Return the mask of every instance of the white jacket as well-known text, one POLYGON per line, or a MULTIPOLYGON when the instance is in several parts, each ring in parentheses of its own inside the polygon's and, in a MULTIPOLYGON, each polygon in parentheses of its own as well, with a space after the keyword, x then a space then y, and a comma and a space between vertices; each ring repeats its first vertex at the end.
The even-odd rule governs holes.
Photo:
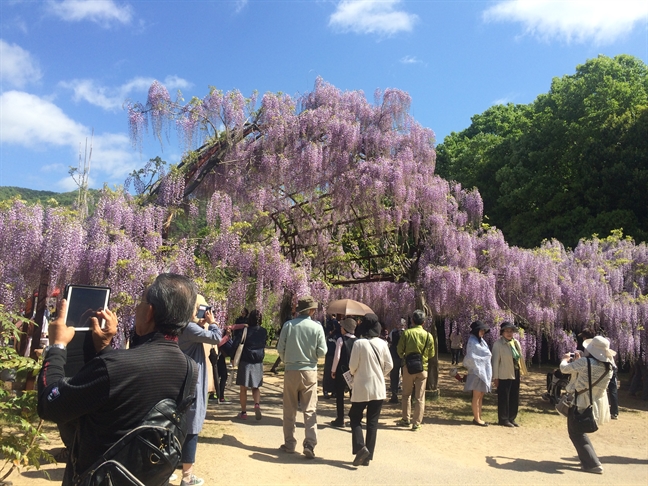
MULTIPOLYGON (((589 356, 591 364, 592 399, 594 403, 592 403, 593 415, 598 425, 611 421, 607 393, 608 384, 612 376, 612 366, 606 374, 605 364, 589 356), (595 385, 593 384, 603 375, 607 375, 595 385)), ((590 405, 588 371, 587 360, 584 356, 570 363, 566 360, 563 360, 560 365, 560 372, 572 375, 570 381, 566 387, 567 392, 579 391, 576 404, 579 411, 582 411, 590 405)))
POLYGON ((390 372, 393 366, 392 358, 387 343, 382 339, 376 337, 369 339, 357 339, 354 344, 351 354, 349 364, 350 371, 354 378, 351 402, 366 402, 374 400, 384 400, 386 397, 386 388, 384 376, 390 372))

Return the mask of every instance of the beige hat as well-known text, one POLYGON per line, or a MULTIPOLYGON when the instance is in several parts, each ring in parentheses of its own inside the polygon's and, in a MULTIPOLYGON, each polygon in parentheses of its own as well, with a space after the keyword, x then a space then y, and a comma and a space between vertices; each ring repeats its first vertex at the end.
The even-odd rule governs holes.
POLYGON ((314 309, 318 309, 318 303, 310 296, 305 296, 298 300, 298 303, 296 308, 296 312, 301 313, 307 310, 314 309))
POLYGON ((199 294, 197 294, 196 303, 195 305, 197 310, 199 305, 208 305, 203 295, 199 294))
POLYGON ((610 342, 608 339, 601 336, 595 336, 594 338, 583 341, 583 347, 591 356, 602 362, 614 363, 613 357, 618 353, 610 349, 610 342))

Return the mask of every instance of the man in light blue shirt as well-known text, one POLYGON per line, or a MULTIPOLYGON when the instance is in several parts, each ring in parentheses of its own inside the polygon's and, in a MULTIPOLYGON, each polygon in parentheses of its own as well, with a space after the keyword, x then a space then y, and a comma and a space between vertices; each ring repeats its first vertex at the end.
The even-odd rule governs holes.
POLYGON ((317 368, 318 360, 325 355, 327 348, 324 332, 321 324, 312 319, 318 305, 312 297, 306 296, 298 301, 296 312, 300 314, 295 318, 286 322, 283 326, 277 348, 280 357, 285 364, 283 403, 283 420, 284 442, 279 448, 285 452, 294 453, 296 448, 295 429, 296 416, 299 403, 301 403, 304 417, 305 437, 303 444, 305 456, 311 459, 315 457, 314 448, 317 443, 317 419, 316 415, 317 399, 317 368))

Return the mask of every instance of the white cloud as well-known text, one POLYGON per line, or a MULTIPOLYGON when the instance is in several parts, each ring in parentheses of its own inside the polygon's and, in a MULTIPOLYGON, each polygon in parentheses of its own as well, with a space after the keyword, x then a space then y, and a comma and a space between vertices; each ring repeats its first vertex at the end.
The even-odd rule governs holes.
POLYGON ((546 40, 556 38, 569 42, 573 41, 580 42, 593 41, 598 44, 610 43, 630 32, 639 21, 648 21, 648 1, 644 0, 535 0, 508 0, 499 2, 485 11, 483 17, 485 21, 508 21, 522 23, 527 34, 546 40))
MULTIPOLYGON (((121 109, 124 102, 129 98, 131 94, 139 92, 146 93, 153 82, 154 78, 137 77, 118 87, 107 87, 98 85, 94 80, 88 79, 77 79, 67 82, 61 82, 60 86, 73 90, 74 94, 73 99, 76 101, 84 101, 107 110, 116 110, 121 109)), ((163 83, 172 94, 174 90, 190 88, 192 84, 186 80, 175 75, 166 77, 163 83)))
POLYGON ((395 9, 402 0, 343 0, 338 3, 336 10, 329 19, 329 26, 343 32, 353 32, 361 34, 371 34, 392 35, 404 31, 411 31, 418 17, 401 10, 395 9))
POLYGON ((235 12, 237 13, 241 12, 248 3, 248 0, 236 0, 235 3, 235 12))
POLYGON ((128 5, 119 6, 112 0, 63 0, 58 2, 53 0, 48 0, 47 4, 50 12, 64 20, 73 22, 78 21, 89 20, 104 26, 107 26, 115 22, 118 23, 127 24, 131 21, 133 16, 131 7, 128 5))
POLYGON ((407 55, 400 59, 400 63, 405 64, 422 64, 423 62, 414 56, 407 55))
POLYGON ((43 76, 36 61, 32 57, 30 53, 19 46, 14 44, 9 44, 0 38, 0 80, 13 86, 21 88, 27 84, 38 81, 43 76))
MULTIPOLYGON (((0 95, 0 144, 19 145, 37 151, 42 151, 48 148, 68 148, 70 152, 70 165, 76 165, 80 148, 85 146, 86 139, 92 142, 92 164, 91 173, 93 180, 101 181, 122 182, 130 171, 136 168, 140 163, 139 157, 133 152, 128 136, 121 133, 105 133, 92 136, 92 130, 68 117, 61 109, 50 101, 28 93, 17 91, 8 91, 0 95)), ((47 170, 54 170, 56 167, 46 165, 47 170)), ((58 184, 63 188, 67 188, 66 183, 58 184)), ((66 168, 62 173, 68 172, 66 168)))

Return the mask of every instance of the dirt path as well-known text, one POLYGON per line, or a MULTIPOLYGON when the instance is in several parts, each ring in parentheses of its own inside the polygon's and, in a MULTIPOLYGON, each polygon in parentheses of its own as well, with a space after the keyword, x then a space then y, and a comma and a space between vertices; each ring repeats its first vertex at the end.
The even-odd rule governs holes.
MULTIPOLYGON (((366 484, 370 485, 465 484, 496 485, 577 484, 648 485, 648 415, 646 403, 629 398, 623 389, 620 394, 622 408, 619 419, 603 426, 591 439, 605 470, 603 476, 582 473, 573 447, 567 436, 565 420, 539 399, 544 384, 544 372, 533 372, 522 386, 522 408, 519 419, 522 427, 513 429, 494 426, 483 428, 472 426, 469 421, 469 402, 460 391, 460 385, 447 376, 448 364, 443 361, 441 377, 442 399, 428 403, 423 428, 418 433, 394 426, 401 406, 386 403, 383 409, 374 460, 369 467, 352 467, 350 429, 335 429, 326 424, 335 417, 334 400, 320 399, 318 410, 319 433, 316 460, 308 460, 301 454, 286 455, 277 449, 283 440, 281 424, 281 376, 266 375, 262 391, 263 419, 257 422, 252 414, 247 421, 237 420, 238 400, 221 405, 210 401, 205 427, 200 438, 196 468, 197 475, 204 478, 206 485, 228 484, 245 485, 275 484, 310 485, 366 484)), ((61 484, 63 465, 49 465, 42 467, 51 475, 51 480, 44 479, 41 471, 27 471, 9 478, 15 486, 61 484)), ((486 419, 495 419, 495 396, 486 400, 486 419)), ((303 439, 303 429, 298 424, 297 437, 299 444, 303 439)), ((238 397, 235 388, 229 389, 229 397, 238 397)), ((54 453, 61 445, 52 443, 54 453)))

